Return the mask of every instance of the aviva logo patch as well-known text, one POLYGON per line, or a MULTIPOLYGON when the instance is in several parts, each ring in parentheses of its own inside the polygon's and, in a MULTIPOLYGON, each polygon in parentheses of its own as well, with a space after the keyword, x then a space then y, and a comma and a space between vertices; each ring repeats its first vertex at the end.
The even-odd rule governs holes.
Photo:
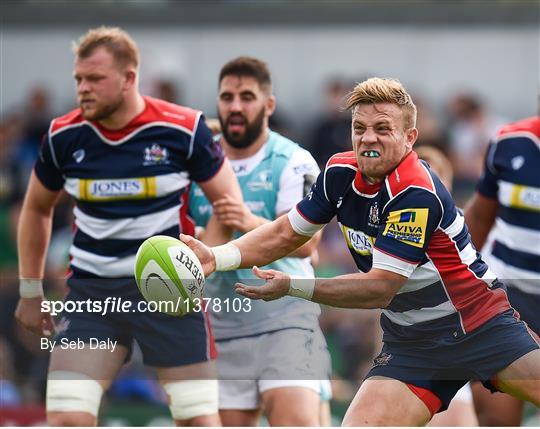
POLYGON ((96 180, 90 179, 81 179, 79 183, 79 200, 86 201, 97 201, 120 200, 155 198, 157 194, 155 177, 144 177, 142 178, 103 179, 96 180))
POLYGON ((416 247, 423 247, 425 242, 425 238, 428 216, 428 208, 419 208, 417 209, 409 209, 390 212, 388 217, 383 235, 406 243, 416 247))

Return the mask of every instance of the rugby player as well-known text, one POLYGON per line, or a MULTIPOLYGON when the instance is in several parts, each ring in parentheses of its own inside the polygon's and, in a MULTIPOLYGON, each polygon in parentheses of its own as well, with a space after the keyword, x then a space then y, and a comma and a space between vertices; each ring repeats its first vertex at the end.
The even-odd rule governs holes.
MULTIPOLYGON (((102 27, 88 31, 76 44, 74 73, 80 107, 52 121, 30 180, 19 223, 18 242, 21 284, 21 296, 15 316, 23 326, 39 335, 55 331, 50 314, 40 311, 43 294, 41 283, 50 235, 52 212, 62 189, 75 199, 75 232, 70 250, 70 274, 67 281, 70 291, 65 300, 74 301, 106 301, 115 296, 131 302, 134 310, 142 299, 133 278, 133 267, 137 249, 146 238, 159 234, 177 236, 180 231, 188 232, 181 224, 186 216, 185 198, 190 181, 195 180, 211 202, 227 194, 233 200, 241 200, 241 193, 235 176, 219 145, 213 141, 201 112, 141 95, 138 88, 139 52, 135 43, 126 32, 118 28, 102 27)), ((55 340, 58 345, 64 338, 85 345, 77 349, 54 348, 50 360, 46 399, 48 422, 54 426, 96 426, 101 396, 130 354, 133 339, 139 344, 145 364, 154 367, 169 399, 171 412, 177 424, 212 426, 220 424, 217 409, 217 384, 214 365, 215 348, 206 316, 201 312, 178 318, 163 314, 131 311, 103 314, 89 312, 64 314, 55 340), (92 339, 119 343, 114 349, 88 350, 92 339)), ((213 221, 209 227, 226 235, 224 227, 213 221)))
MULTIPOLYGON (((272 303, 252 302, 249 311, 235 311, 231 308, 210 313, 218 350, 219 400, 220 417, 224 426, 257 426, 260 413, 264 408, 270 426, 319 426, 318 410, 319 406, 320 378, 329 376, 329 358, 324 338, 318 324, 320 309, 316 303, 289 298, 272 303)), ((213 211, 220 223, 235 230, 237 237, 286 213, 307 194, 319 173, 318 165, 309 152, 301 148, 294 142, 269 129, 268 122, 275 109, 276 100, 272 92, 271 76, 267 64, 253 57, 239 57, 223 65, 219 76, 217 108, 222 134, 217 136, 238 178, 244 198, 244 203, 224 197, 210 204, 197 185, 191 189, 189 201, 190 213, 197 226, 205 227, 213 211)), ((250 270, 238 270, 225 273, 218 273, 206 281, 206 295, 227 303, 239 298, 234 291, 235 283, 254 277, 250 270)), ((275 262, 268 267, 304 277, 313 277, 314 273, 309 258, 319 242, 320 234, 316 236, 289 257, 275 262)), ((210 237, 204 232, 205 241, 210 237)))
POLYGON ((357 85, 348 97, 347 108, 352 110, 352 151, 333 155, 318 178, 310 193, 287 214, 225 245, 209 248, 192 237, 181 235, 181 239, 195 251, 207 273, 252 266, 255 274, 266 281, 263 286, 237 285, 237 291, 243 296, 271 301, 289 295, 328 305, 352 308, 382 308, 383 348, 345 415, 343 425, 350 426, 400 425, 409 426, 426 424, 434 414, 445 409, 456 392, 470 379, 479 379, 490 389, 503 391, 540 405, 540 351, 538 342, 509 304, 503 283, 497 280, 471 243, 467 228, 449 193, 437 177, 412 151, 418 132, 415 127, 416 109, 410 96, 399 82, 391 79, 371 78, 357 85), (286 255, 305 243, 334 217, 363 245, 350 250, 361 273, 355 273, 328 279, 298 279, 276 270, 263 270, 257 267, 286 255))
MULTIPOLYGON (((540 333, 540 176, 537 169, 540 164, 540 117, 531 117, 505 126, 499 131, 496 139, 488 148, 483 174, 477 186, 477 192, 469 203, 465 212, 465 218, 474 245, 480 250, 489 241, 483 254, 496 274, 507 284, 510 303, 534 332, 540 333)), ((479 386, 473 384, 474 400, 481 426, 519 426, 522 420, 523 402, 508 395, 498 393, 491 395, 479 386)))

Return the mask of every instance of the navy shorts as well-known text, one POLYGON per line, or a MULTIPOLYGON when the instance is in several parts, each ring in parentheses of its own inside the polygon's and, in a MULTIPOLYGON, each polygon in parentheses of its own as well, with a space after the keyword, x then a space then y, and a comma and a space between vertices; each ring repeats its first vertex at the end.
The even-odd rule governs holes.
POLYGON ((515 317, 513 309, 496 316, 472 332, 457 339, 450 337, 439 341, 407 343, 385 343, 381 353, 374 360, 374 365, 366 377, 382 376, 402 381, 429 391, 441 401, 439 412, 445 410, 458 390, 469 380, 479 380, 493 392, 497 389, 490 383, 496 374, 527 353, 540 347, 524 322, 515 317))
POLYGON ((540 295, 526 293, 512 286, 511 281, 507 281, 507 294, 512 307, 518 311, 522 320, 526 322, 529 326, 536 334, 540 335, 540 295))
POLYGON ((78 312, 64 311, 58 325, 59 331, 54 339, 60 344, 62 338, 72 341, 81 340, 85 343, 97 343, 97 341, 115 341, 131 350, 133 341, 136 340, 142 352, 144 364, 157 367, 175 367, 207 361, 215 358, 217 354, 208 317, 204 312, 194 312, 182 317, 176 317, 157 312, 138 311, 138 301, 144 301, 133 279, 83 279, 68 279, 71 289, 63 301, 83 301, 83 309, 86 310, 87 300, 104 302, 108 296, 110 301, 113 296, 122 302, 131 302, 130 311, 110 311, 110 305, 106 314, 86 311, 78 312), (100 287, 95 287, 97 281, 100 287))

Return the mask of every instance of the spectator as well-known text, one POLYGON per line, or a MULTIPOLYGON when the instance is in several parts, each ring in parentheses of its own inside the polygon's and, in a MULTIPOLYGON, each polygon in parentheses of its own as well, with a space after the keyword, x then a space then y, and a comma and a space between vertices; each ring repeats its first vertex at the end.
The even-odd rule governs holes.
POLYGON ((482 171, 482 162, 483 156, 490 140, 494 138, 497 130, 507 121, 488 112, 486 107, 481 99, 474 95, 463 93, 457 95, 451 99, 448 107, 450 123, 448 129, 449 147, 458 185, 467 184, 473 185, 478 179, 482 171))

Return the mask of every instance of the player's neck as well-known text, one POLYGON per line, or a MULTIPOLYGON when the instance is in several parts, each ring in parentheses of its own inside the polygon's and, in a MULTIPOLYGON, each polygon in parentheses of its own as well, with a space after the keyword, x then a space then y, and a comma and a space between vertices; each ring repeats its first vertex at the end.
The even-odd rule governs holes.
POLYGON ((145 107, 145 102, 143 97, 137 92, 126 97, 125 102, 111 115, 105 119, 98 121, 102 126, 108 129, 114 130, 123 128, 138 115, 144 111, 145 107))
POLYGON ((268 138, 269 131, 266 126, 263 131, 255 141, 255 142, 246 148, 237 148, 231 145, 225 140, 223 145, 224 151, 228 158, 232 160, 235 160, 248 158, 256 154, 266 142, 268 138))

